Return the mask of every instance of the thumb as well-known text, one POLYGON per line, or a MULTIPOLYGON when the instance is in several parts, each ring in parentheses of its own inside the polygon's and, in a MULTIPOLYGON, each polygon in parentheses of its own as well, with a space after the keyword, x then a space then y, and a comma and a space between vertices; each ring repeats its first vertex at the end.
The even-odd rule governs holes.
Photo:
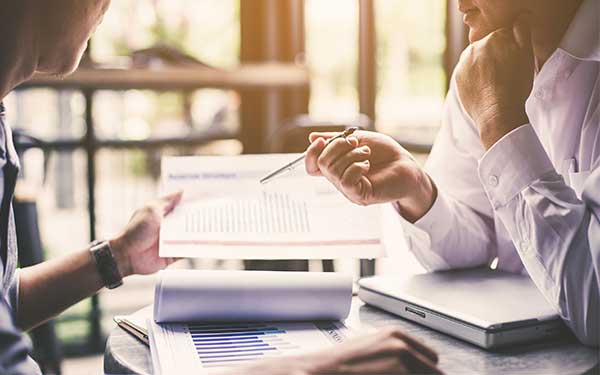
POLYGON ((531 15, 528 13, 521 13, 515 20, 513 27, 513 32, 515 39, 520 47, 523 49, 532 49, 531 34, 530 19, 531 15))
POLYGON ((180 191, 161 197, 158 201, 158 205, 163 215, 166 215, 171 212, 174 208, 180 201, 184 192, 181 189, 180 191))

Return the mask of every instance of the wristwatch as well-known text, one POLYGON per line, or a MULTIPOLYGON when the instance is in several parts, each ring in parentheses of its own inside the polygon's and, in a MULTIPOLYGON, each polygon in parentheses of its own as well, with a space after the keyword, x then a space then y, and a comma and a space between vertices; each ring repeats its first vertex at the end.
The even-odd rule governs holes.
POLYGON ((97 269, 103 281, 105 287, 112 289, 116 288, 122 285, 123 283, 122 277, 118 269, 116 261, 115 261, 111 247, 108 241, 94 241, 90 246, 90 251, 95 260, 97 269))

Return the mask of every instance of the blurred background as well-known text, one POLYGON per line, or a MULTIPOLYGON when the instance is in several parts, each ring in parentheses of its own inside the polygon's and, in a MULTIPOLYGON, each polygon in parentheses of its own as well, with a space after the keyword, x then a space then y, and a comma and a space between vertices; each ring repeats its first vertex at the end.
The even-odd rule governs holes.
MULTIPOLYGON (((15 139, 22 158, 23 170, 18 189, 18 227, 23 254, 22 266, 86 247, 91 240, 109 238, 125 225, 133 211, 158 195, 161 155, 212 155, 303 151, 310 130, 337 129, 354 124, 389 134, 424 161, 437 132, 449 77, 467 39, 453 0, 115 0, 91 42, 81 67, 72 77, 37 77, 17 89, 5 100, 8 122, 15 130, 15 139)), ((130 313, 152 302, 153 277, 134 277, 113 293, 104 292, 73 307, 33 337, 38 358, 50 372, 77 373, 91 363, 101 373, 101 355, 114 315, 130 313)), ((417 267, 409 253, 401 252, 382 262, 300 262, 185 261, 179 267, 218 268, 342 270, 355 272, 355 276, 398 271, 397 266, 417 267)))

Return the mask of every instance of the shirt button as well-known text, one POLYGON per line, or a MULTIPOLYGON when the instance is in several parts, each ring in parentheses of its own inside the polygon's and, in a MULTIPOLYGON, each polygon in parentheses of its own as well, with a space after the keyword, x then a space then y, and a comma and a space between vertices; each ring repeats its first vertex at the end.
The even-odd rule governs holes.
POLYGON ((488 180, 489 185, 492 187, 497 187, 499 184, 499 178, 497 176, 493 175, 491 175, 488 180))

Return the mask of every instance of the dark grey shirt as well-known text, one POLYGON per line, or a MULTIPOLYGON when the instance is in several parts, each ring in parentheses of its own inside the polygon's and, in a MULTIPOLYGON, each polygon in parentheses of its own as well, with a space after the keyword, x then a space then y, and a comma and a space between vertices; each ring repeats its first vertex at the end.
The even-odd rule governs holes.
POLYGON ((12 203, 19 167, 18 158, 12 140, 11 130, 4 122, 4 107, 0 102, 0 251, 0 374, 40 374, 41 372, 38 366, 29 356, 30 349, 27 342, 15 324, 18 304, 18 277, 16 277, 17 255, 17 245, 12 203))
POLYGON ((19 166, 18 157, 13 144, 11 129, 4 124, 4 107, 0 102, 0 262, 0 291, 3 296, 11 307, 15 316, 17 312, 18 302, 18 278, 16 274, 17 260, 17 247, 16 236, 12 206, 12 202, 19 166))

